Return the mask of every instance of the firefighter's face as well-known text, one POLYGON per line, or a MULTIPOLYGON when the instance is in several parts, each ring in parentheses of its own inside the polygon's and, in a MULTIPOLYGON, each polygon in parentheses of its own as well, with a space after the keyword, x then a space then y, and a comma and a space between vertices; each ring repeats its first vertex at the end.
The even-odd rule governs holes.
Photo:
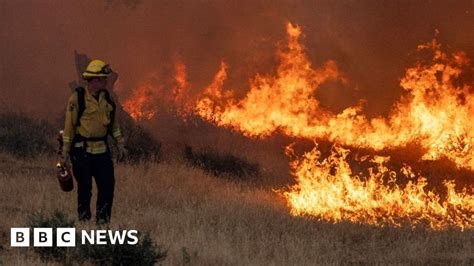
POLYGON ((88 84, 90 86, 88 86, 90 90, 91 93, 95 93, 99 91, 100 90, 105 89, 107 84, 107 78, 105 77, 98 77, 90 80, 88 84))

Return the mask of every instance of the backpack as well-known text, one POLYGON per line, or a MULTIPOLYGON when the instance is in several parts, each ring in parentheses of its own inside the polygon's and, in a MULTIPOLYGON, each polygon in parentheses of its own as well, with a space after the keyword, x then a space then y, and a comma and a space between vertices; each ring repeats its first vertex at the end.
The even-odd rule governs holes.
MULTIPOLYGON (((77 94, 78 102, 78 114, 76 122, 76 127, 80 127, 80 120, 83 114, 86 107, 85 104, 85 89, 82 87, 77 87, 75 90, 77 94)), ((112 129, 115 118, 116 105, 114 101, 111 100, 110 94, 106 89, 99 91, 99 93, 103 91, 104 92, 104 96, 107 102, 111 105, 113 109, 110 113, 110 119, 111 121, 108 126, 107 134, 111 134, 112 133, 112 129)))

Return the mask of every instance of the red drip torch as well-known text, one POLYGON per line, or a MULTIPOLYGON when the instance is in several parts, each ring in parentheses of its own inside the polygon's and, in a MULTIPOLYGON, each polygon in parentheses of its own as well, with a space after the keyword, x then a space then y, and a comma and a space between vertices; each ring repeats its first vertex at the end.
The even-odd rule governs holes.
POLYGON ((59 182, 61 188, 64 192, 68 192, 73 190, 74 186, 71 170, 69 165, 62 165, 59 161, 56 165, 57 169, 57 175, 56 175, 59 182))
MULTIPOLYGON (((73 190, 74 186, 71 169, 69 165, 65 164, 64 166, 61 162, 57 162, 56 164, 57 172, 56 176, 59 182, 61 188, 64 192, 68 192, 73 190)), ((63 143, 62 138, 63 130, 59 131, 59 132, 57 140, 58 140, 59 146, 57 151, 58 155, 61 154, 63 143)))

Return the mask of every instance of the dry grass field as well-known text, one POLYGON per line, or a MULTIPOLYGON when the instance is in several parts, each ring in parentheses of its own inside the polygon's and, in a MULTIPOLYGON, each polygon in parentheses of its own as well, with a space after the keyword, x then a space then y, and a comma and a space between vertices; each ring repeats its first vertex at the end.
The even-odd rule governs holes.
MULTIPOLYGON (((137 165, 116 164, 116 193, 111 227, 150 231, 154 241, 168 250, 168 254, 162 265, 265 265, 366 264, 457 265, 474 265, 474 230, 462 231, 458 230, 434 231, 423 229, 397 228, 377 228, 346 223, 332 224, 305 218, 291 217, 284 201, 268 186, 257 185, 253 182, 234 180, 213 176, 178 159, 169 159, 159 163, 144 163, 137 165)), ((51 212, 58 209, 75 218, 76 191, 65 193, 60 190, 54 175, 53 158, 45 156, 30 160, 17 159, 3 152, 0 157, 0 265, 32 265, 44 264, 31 249, 11 248, 9 242, 10 227, 17 227, 26 225, 28 215, 37 211, 51 212)), ((79 228, 93 228, 93 223, 75 225, 79 228)))

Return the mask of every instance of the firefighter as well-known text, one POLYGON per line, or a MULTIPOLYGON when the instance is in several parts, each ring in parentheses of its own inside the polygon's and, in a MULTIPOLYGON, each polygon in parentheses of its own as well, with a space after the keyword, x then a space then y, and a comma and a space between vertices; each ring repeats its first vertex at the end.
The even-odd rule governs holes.
POLYGON ((77 182, 78 202, 77 208, 79 221, 86 221, 91 219, 90 203, 92 194, 92 177, 94 177, 97 188, 96 219, 97 224, 109 223, 111 216, 115 185, 114 168, 109 147, 107 141, 109 134, 114 138, 118 149, 117 158, 125 158, 127 151, 124 146, 124 142, 115 111, 115 104, 106 89, 107 77, 112 73, 109 65, 100 60, 94 60, 89 63, 86 70, 82 75, 87 82, 86 88, 79 87, 71 96, 67 105, 63 137, 63 146, 61 158, 63 164, 72 163, 72 171, 77 182))

